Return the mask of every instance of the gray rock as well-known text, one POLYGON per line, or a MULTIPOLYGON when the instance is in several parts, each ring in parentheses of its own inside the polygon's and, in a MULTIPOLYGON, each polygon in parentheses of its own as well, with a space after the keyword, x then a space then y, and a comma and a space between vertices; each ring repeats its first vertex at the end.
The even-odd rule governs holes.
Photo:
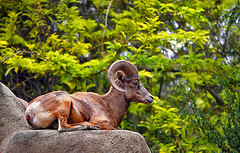
POLYGON ((4 138, 8 136, 12 133, 17 131, 29 129, 29 127, 27 122, 25 119, 24 108, 25 108, 23 104, 20 101, 12 92, 10 89, 0 82, 0 145, 4 138))
POLYGON ((103 153, 116 153, 120 152, 131 153, 146 153, 150 152, 149 148, 146 143, 142 135, 138 133, 130 131, 122 130, 114 130, 110 131, 98 130, 83 130, 79 131, 59 132, 56 130, 30 130, 29 126, 25 118, 24 112, 25 108, 19 99, 4 85, 0 81, 0 153, 40 153, 68 153, 83 152, 90 153, 94 152, 103 153))
POLYGON ((146 153, 150 152, 150 151, 143 137, 138 133, 129 131, 121 130, 104 131, 100 130, 94 131, 85 130, 79 131, 64 132, 60 133, 56 130, 25 130, 27 131, 22 131, 14 133, 10 138, 4 149, 3 153, 13 153, 11 152, 20 153, 33 153, 31 152, 38 153, 69 153, 73 152, 73 153, 77 152, 96 153, 94 152, 103 153, 119 153, 117 152, 126 153, 146 153))

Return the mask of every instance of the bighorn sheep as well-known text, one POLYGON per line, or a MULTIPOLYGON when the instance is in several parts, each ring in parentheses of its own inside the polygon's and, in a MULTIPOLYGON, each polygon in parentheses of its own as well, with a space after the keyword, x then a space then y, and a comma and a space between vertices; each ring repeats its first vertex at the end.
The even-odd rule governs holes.
POLYGON ((37 128, 44 128, 51 127, 54 122, 58 120, 58 130, 63 131, 85 129, 94 129, 111 130, 115 129, 119 126, 123 119, 131 102, 137 102, 144 103, 148 105, 153 102, 153 96, 141 85, 137 69, 134 65, 129 62, 121 60, 112 64, 108 70, 108 78, 111 86, 109 92, 104 95, 99 95, 94 93, 88 92, 79 92, 72 94, 68 94, 64 91, 55 91, 38 97, 31 101, 28 106, 25 113, 27 121, 32 127, 37 128))

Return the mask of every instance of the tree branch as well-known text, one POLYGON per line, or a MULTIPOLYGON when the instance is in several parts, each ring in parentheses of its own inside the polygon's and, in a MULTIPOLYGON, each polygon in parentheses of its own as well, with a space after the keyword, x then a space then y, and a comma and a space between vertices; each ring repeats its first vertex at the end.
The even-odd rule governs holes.
POLYGON ((3 62, 9 58, 13 56, 17 55, 21 53, 33 54, 33 55, 41 57, 41 58, 46 59, 46 58, 42 56, 32 52, 26 51, 18 51, 18 52, 12 55, 6 57, 0 62, 3 62))
POLYGON ((183 153, 184 153, 183 148, 182 150, 181 143, 179 141, 177 136, 175 135, 174 134, 175 139, 176 139, 179 150, 183 153))
POLYGON ((105 25, 102 37, 102 53, 103 51, 103 45, 105 33, 105 31, 107 27, 108 14, 112 3, 112 0, 109 4, 108 9, 107 7, 107 12, 105 18, 105 25))
POLYGON ((204 86, 207 91, 213 96, 217 103, 218 104, 222 106, 224 105, 224 104, 223 100, 219 97, 217 93, 206 84, 204 85, 206 86, 204 86))

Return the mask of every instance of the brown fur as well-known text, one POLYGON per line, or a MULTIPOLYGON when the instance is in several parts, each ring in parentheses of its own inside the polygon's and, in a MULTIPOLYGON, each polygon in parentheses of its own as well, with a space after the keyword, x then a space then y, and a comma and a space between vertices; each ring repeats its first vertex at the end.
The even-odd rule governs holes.
POLYGON ((153 98, 149 92, 142 86, 138 77, 136 78, 127 79, 123 76, 115 80, 115 83, 127 92, 123 92, 119 91, 112 87, 110 88, 109 92, 104 95, 99 95, 95 93, 87 92, 80 92, 73 94, 68 94, 63 91, 55 91, 38 97, 31 101, 28 106, 26 112, 26 118, 30 125, 34 127, 41 128, 46 128, 50 126, 57 120, 59 121, 58 129, 61 130, 72 129, 84 126, 89 128, 90 127, 106 130, 111 130, 115 129, 119 126, 123 119, 131 102, 138 102, 142 103, 149 104, 153 101, 153 98))

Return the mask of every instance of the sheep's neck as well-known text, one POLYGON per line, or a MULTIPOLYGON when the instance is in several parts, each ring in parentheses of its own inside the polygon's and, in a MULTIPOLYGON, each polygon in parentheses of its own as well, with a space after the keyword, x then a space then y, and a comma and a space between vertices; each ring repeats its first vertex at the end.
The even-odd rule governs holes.
POLYGON ((130 104, 130 102, 126 101, 124 94, 125 93, 120 92, 115 89, 111 87, 109 91, 109 92, 104 95, 103 94, 103 99, 104 99, 109 102, 108 104, 110 108, 111 113, 114 117, 115 118, 116 116, 116 120, 114 120, 116 127, 119 126, 123 119, 126 114, 128 108, 130 104))

